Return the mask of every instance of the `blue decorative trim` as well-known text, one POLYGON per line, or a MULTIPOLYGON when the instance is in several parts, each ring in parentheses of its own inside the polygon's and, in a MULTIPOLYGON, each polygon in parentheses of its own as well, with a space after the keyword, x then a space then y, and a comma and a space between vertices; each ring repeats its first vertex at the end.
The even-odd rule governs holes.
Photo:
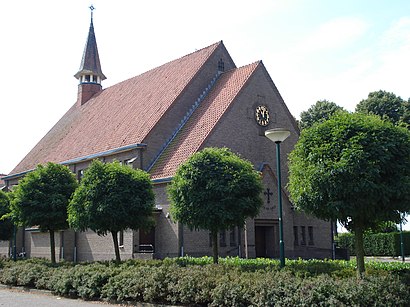
POLYGON ((198 98, 193 104, 172 134, 165 142, 161 148, 158 153, 153 159, 149 165, 146 169, 147 172, 149 172, 155 164, 159 158, 165 150, 174 139, 178 133, 183 127, 187 122, 194 112, 198 107, 200 104, 206 97, 215 84, 222 72, 218 71, 210 83, 201 94, 198 98))
POLYGON ((154 184, 167 183, 172 181, 173 177, 164 177, 166 178, 153 179, 152 182, 154 184))
POLYGON ((143 148, 147 146, 146 144, 133 144, 125 146, 98 153, 85 156, 61 162, 60 164, 64 165, 76 163, 94 159, 105 156, 109 156, 114 154, 131 150, 139 148, 143 148))

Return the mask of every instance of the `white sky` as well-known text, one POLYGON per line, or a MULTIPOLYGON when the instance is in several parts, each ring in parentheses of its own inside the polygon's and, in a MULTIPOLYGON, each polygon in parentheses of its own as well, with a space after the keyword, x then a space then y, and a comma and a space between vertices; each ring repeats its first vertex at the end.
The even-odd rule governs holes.
POLYGON ((406 75, 410 70, 410 0, 348 0, 340 1, 318 0, 219 0, 195 1, 189 0, 113 1, 105 0, 83 1, 20 0, 16 1, 2 1, 0 5, 0 82, 1 86, 0 107, 0 118, 2 130, 0 146, 0 173, 8 173, 75 102, 77 91, 77 81, 73 76, 78 70, 89 27, 90 15, 89 5, 94 4, 94 24, 102 68, 107 78, 103 83, 104 88, 219 41, 223 40, 237 66, 242 66, 259 60, 263 61, 292 114, 297 117, 319 99, 328 99, 352 111, 360 100, 365 99, 369 92, 381 89, 395 93, 405 99, 410 97, 409 79, 406 75))

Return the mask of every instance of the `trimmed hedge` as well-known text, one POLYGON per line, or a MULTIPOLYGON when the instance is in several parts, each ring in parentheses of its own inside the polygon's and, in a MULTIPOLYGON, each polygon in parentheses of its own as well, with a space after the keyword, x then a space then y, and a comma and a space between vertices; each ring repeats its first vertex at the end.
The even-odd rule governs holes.
POLYGON ((356 280, 355 261, 287 260, 287 266, 280 271, 278 260, 228 258, 222 259, 219 265, 207 264, 212 261, 210 257, 198 258, 185 257, 160 261, 128 260, 118 265, 113 262, 99 262, 84 264, 61 263, 53 266, 46 260, 31 259, 14 262, 6 260, 0 261, 0 283, 15 286, 33 287, 50 290, 59 295, 89 299, 98 299, 122 302, 149 302, 153 303, 210 306, 388 306, 407 306, 410 299, 410 264, 394 263, 367 263, 367 274, 363 280, 356 280))
MULTIPOLYGON (((394 232, 390 233, 364 234, 364 252, 366 256, 386 256, 397 257, 401 255, 400 236, 400 232, 394 232)), ((349 249, 350 255, 355 255, 354 240, 354 234, 348 233, 339 234, 338 239, 338 243, 339 247, 345 248, 349 249)), ((407 231, 403 232, 403 237, 404 249, 405 255, 410 255, 410 232, 407 231)))

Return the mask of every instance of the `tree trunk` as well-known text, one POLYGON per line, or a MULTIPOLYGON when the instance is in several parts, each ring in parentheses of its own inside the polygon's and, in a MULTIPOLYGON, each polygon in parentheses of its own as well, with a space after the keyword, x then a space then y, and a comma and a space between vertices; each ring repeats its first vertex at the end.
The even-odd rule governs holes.
POLYGON ((218 233, 217 231, 213 231, 212 233, 212 237, 213 255, 213 262, 214 264, 218 264, 218 233))
POLYGON ((51 263, 54 264, 56 263, 55 250, 55 245, 54 230, 49 230, 50 237, 50 241, 51 257, 51 263))
POLYGON ((360 280, 362 278, 365 271, 364 254, 363 231, 364 233, 363 226, 361 225, 356 225, 354 229, 355 235, 355 249, 356 253, 357 271, 357 276, 360 280))
POLYGON ((114 231, 111 232, 112 236, 114 245, 116 259, 116 263, 120 263, 121 262, 119 249, 118 242, 118 232, 114 231))

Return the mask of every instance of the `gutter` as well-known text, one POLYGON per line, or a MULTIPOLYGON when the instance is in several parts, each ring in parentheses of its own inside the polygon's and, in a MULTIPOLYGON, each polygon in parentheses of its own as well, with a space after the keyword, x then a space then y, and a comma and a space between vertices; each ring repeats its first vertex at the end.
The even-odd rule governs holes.
MULTIPOLYGON (((138 144, 125 145, 127 146, 120 147, 106 151, 101 152, 72 159, 57 163, 63 165, 68 165, 72 164, 86 161, 90 160, 94 160, 94 159, 115 154, 139 148, 145 148, 147 145, 143 143, 136 143, 138 144)), ((2 180, 8 180, 20 177, 34 170, 35 169, 31 169, 26 171, 2 177, 2 180)))

